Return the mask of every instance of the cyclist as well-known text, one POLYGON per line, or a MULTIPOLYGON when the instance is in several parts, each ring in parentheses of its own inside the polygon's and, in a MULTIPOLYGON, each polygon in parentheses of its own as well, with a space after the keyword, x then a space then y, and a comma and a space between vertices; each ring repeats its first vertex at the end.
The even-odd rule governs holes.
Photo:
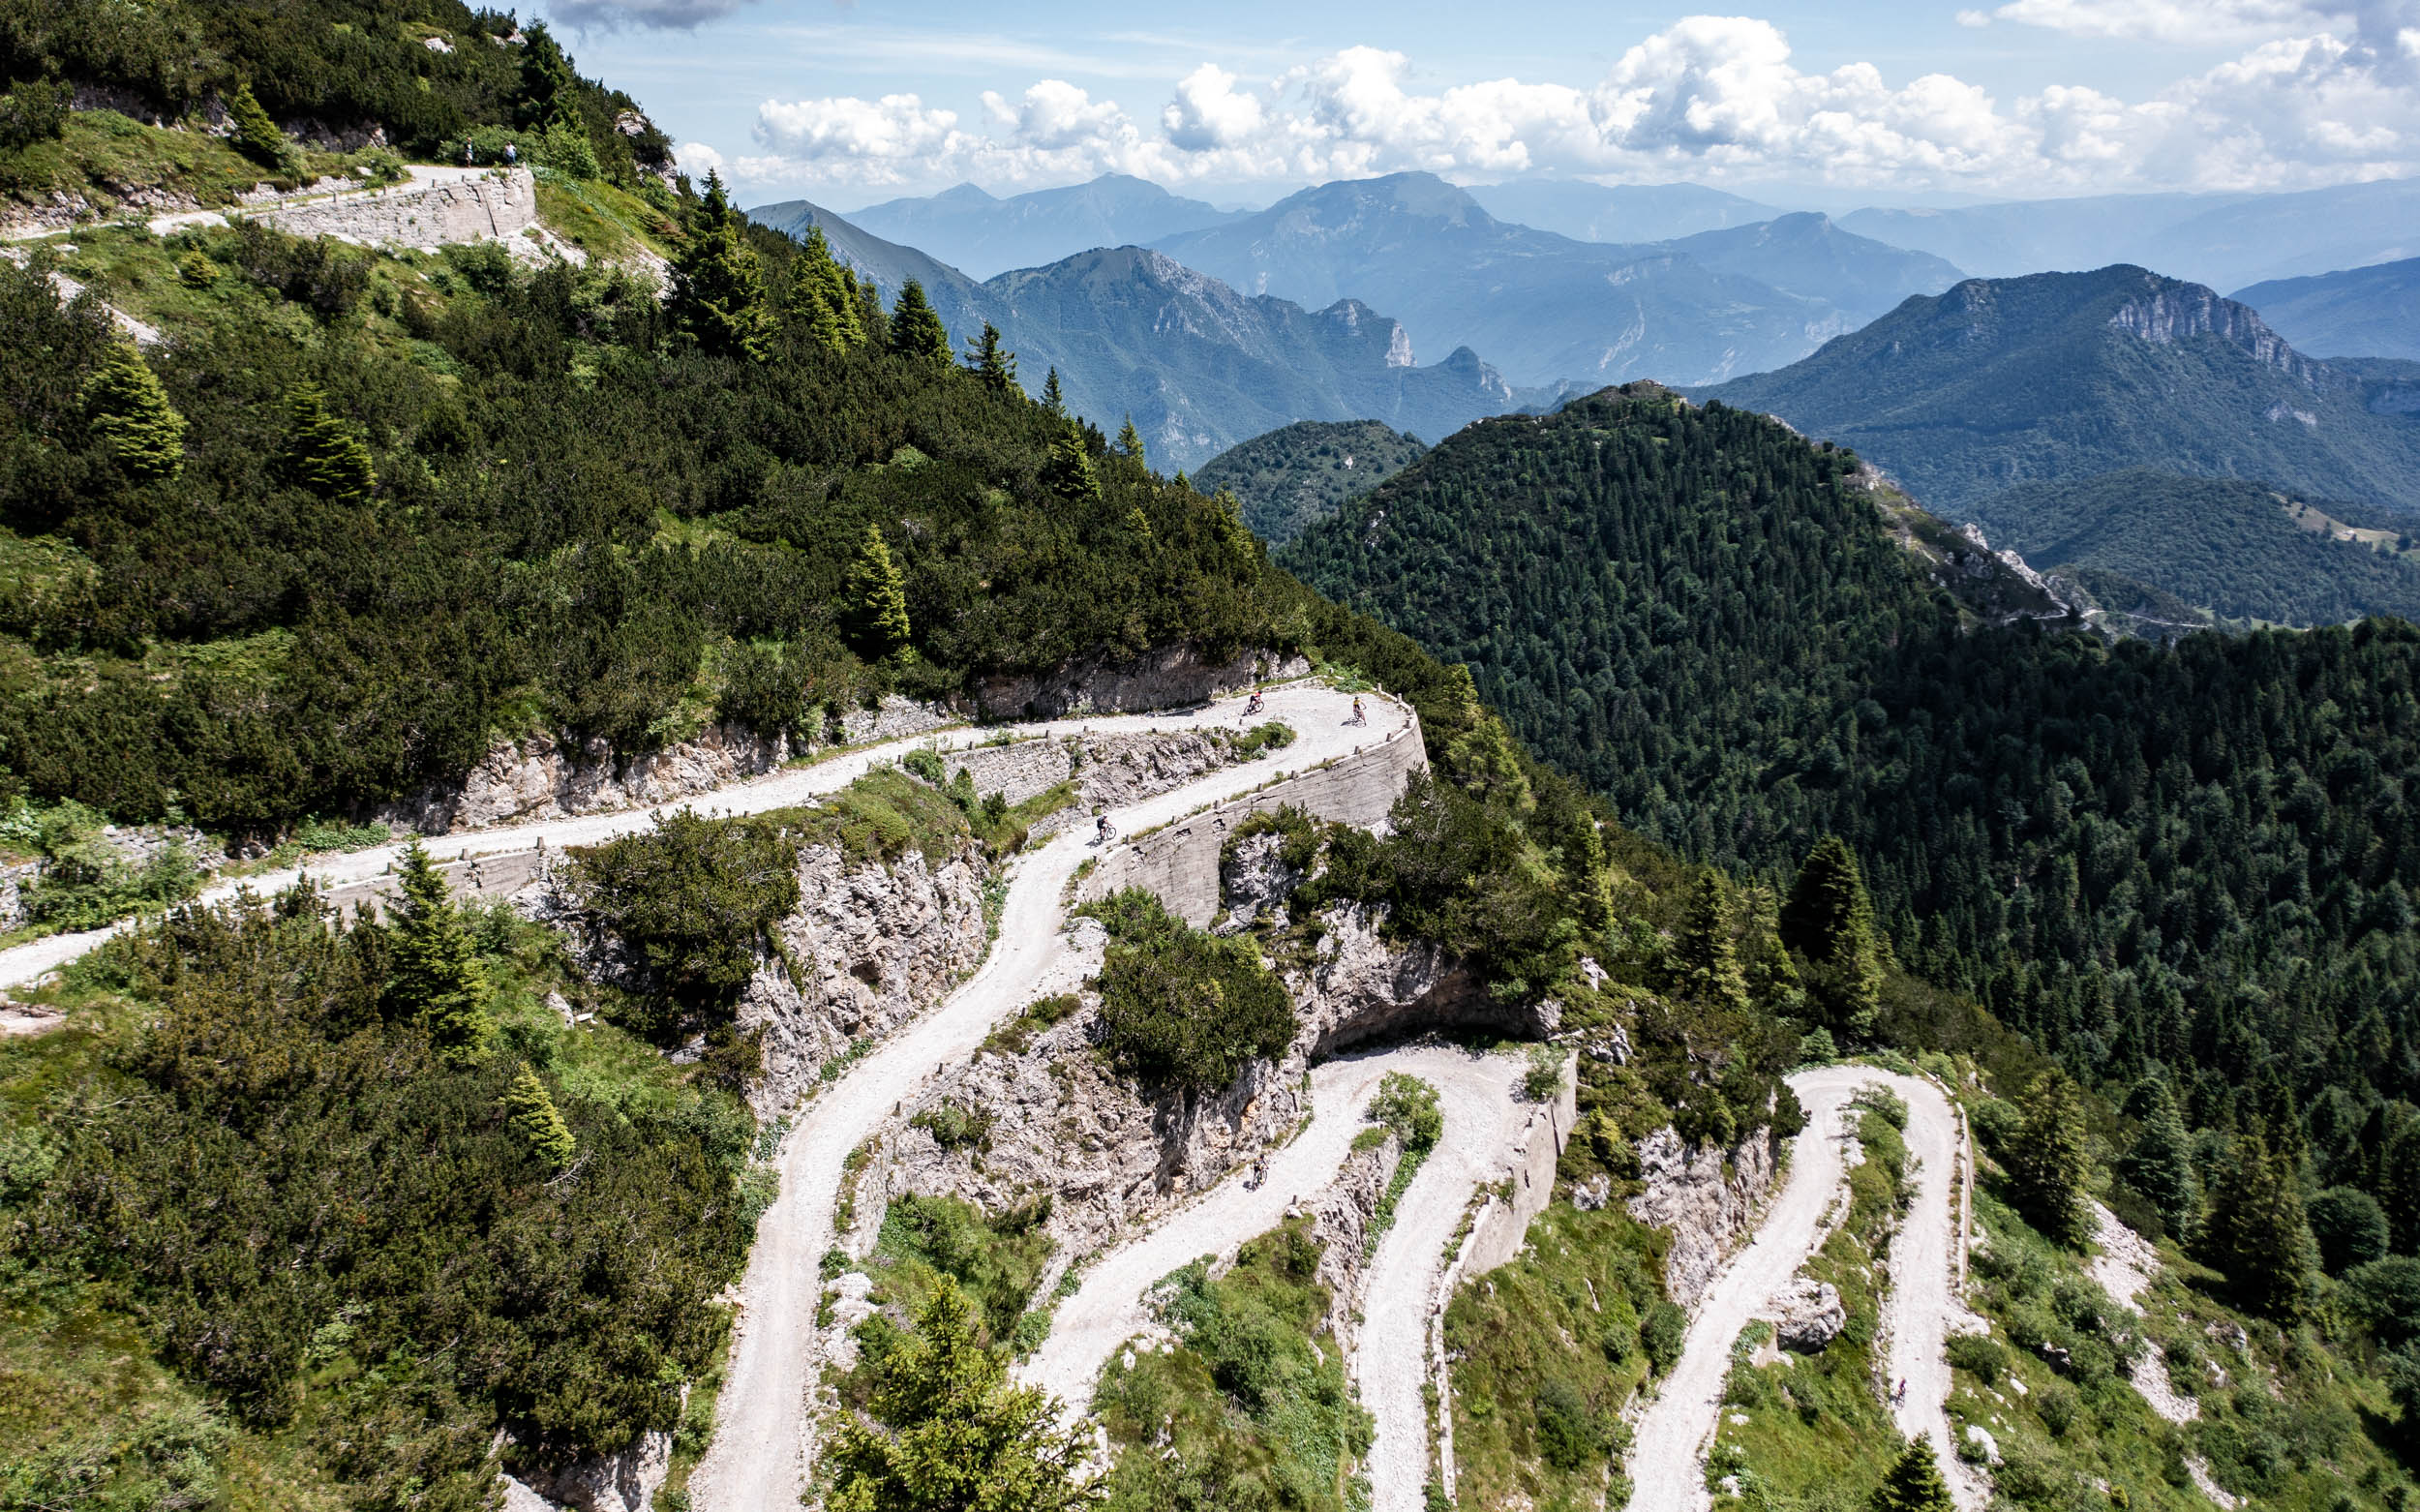
POLYGON ((1097 818, 1097 844, 1106 845, 1112 836, 1112 827, 1106 815, 1103 814, 1097 818))
POLYGON ((1350 723, 1357 725, 1366 724, 1366 713, 1363 702, 1359 696, 1355 696, 1352 702, 1352 713, 1350 723))

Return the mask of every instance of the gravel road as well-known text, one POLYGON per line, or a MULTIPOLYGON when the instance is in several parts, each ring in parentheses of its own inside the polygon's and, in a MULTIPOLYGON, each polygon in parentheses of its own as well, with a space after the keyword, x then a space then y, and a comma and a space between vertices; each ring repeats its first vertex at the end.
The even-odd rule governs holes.
MULTIPOLYGON (((935 1069, 970 1055, 995 1024, 1024 1006, 1066 944, 1061 932, 1063 889, 1094 847, 1082 833, 1071 832, 1016 861, 997 943, 978 974, 940 1006, 892 1036, 802 1109, 780 1154, 781 1192, 761 1222, 742 1287, 740 1319, 717 1411, 717 1435, 689 1482, 692 1505, 702 1512, 756 1512, 795 1506, 807 1470, 819 1353, 813 1320, 822 1290, 819 1259, 834 1243, 833 1219, 845 1158, 935 1069)), ((1129 833, 1176 819, 1205 804, 1249 792, 1279 771, 1300 771, 1372 741, 1374 730, 1392 733, 1405 714, 1392 701, 1373 698, 1371 727, 1344 725, 1350 700, 1323 686, 1298 683, 1270 692, 1266 713, 1298 731, 1296 742, 1260 760, 1217 771, 1182 788, 1116 812, 1112 822, 1129 833)), ((1182 721, 1140 719, 1072 722, 1044 729, 1184 727, 1182 721)), ((1205 722, 1233 714, 1232 705, 1204 713, 1205 722)))
POLYGON ((1537 1107, 1512 1095, 1528 1065, 1521 1054, 1473 1055, 1463 1051, 1419 1049, 1392 1052, 1382 1070, 1407 1070, 1438 1087, 1444 1125, 1440 1139, 1401 1197, 1393 1225, 1381 1239, 1364 1283, 1362 1327, 1353 1368, 1363 1406, 1373 1413, 1375 1433, 1368 1463, 1374 1512, 1421 1512, 1430 1464, 1429 1405, 1422 1389, 1429 1376, 1429 1327, 1447 1259, 1447 1250, 1479 1184, 1503 1175, 1509 1147, 1537 1107))
MULTIPOLYGON (((1177 813, 1255 785, 1279 770, 1301 771, 1394 730, 1403 711, 1380 699, 1369 727, 1346 727, 1339 722, 1349 702, 1323 686, 1306 683, 1276 687, 1268 693, 1266 717, 1285 720, 1299 732, 1296 742, 1255 763, 1211 774, 1195 786, 1165 797, 1178 801, 1177 813), (1225 785, 1248 771, 1243 787, 1225 785)), ((691 805, 703 812, 751 813, 795 805, 836 792, 878 765, 894 762, 918 747, 969 748, 996 736, 997 728, 931 733, 841 753, 809 767, 791 768, 660 805, 669 811, 691 805)), ((460 852, 481 857, 596 844, 651 827, 653 809, 629 809, 451 833, 427 839, 431 852, 448 860, 460 852)), ((334 886, 375 879, 402 855, 408 840, 361 851, 312 858, 301 865, 212 885, 199 895, 204 903, 224 902, 247 887, 265 896, 286 889, 305 874, 334 886)), ((1052 737, 1089 733, 1176 732, 1217 726, 1240 711, 1236 700, 1191 714, 1145 714, 1069 719, 1010 726, 1019 736, 1052 737)), ((95 930, 45 937, 0 952, 0 989, 29 984, 129 926, 123 922, 95 930)), ((1145 822, 1119 817, 1120 829, 1139 828, 1145 822)))
POLYGON ((1638 1422, 1627 1467, 1634 1486, 1629 1512, 1700 1512, 1711 1504, 1704 1483, 1705 1455, 1714 1432, 1734 1344, 1745 1325, 1773 1299, 1810 1255, 1846 1177, 1844 1109, 1858 1088, 1882 1074, 1858 1067, 1825 1067, 1788 1077, 1807 1115, 1806 1129, 1796 1140, 1788 1174, 1755 1239, 1735 1257, 1706 1297, 1686 1332, 1682 1356, 1638 1422))
POLYGON ((1867 1074, 1906 1102, 1910 1114, 1905 1138, 1917 1193, 1890 1249, 1890 1285, 1882 1305, 1882 1328, 1889 1341, 1888 1376, 1893 1384, 1905 1380, 1906 1392, 1893 1414, 1902 1435, 1929 1439, 1957 1506, 1964 1512, 1981 1512, 1991 1500, 1989 1488, 1957 1457, 1946 1406, 1952 1379, 1945 1346, 1953 1326, 1969 1316, 1958 1290, 1957 1223, 1951 1211, 1962 1174, 1961 1124, 1951 1102, 1935 1082, 1913 1076, 1873 1072, 1867 1074))

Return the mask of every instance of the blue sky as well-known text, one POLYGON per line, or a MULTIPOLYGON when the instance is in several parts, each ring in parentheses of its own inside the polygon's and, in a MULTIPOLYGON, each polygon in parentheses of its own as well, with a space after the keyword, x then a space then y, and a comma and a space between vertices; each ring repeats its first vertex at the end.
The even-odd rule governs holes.
POLYGON ((1832 202, 2146 190, 2287 188, 2420 172, 2420 0, 2011 0, 1996 6, 1768 3, 1740 13, 1547 1, 1514 6, 1291 5, 1247 0, 1166 25, 1130 4, 987 5, 814 0, 540 0, 584 71, 631 91, 682 146, 684 166, 719 166, 748 199, 801 192, 843 208, 971 179, 1003 194, 1126 170, 1220 202, 1263 201, 1308 181, 1421 166, 1467 183, 1540 172, 1627 183, 1685 179, 1832 202))

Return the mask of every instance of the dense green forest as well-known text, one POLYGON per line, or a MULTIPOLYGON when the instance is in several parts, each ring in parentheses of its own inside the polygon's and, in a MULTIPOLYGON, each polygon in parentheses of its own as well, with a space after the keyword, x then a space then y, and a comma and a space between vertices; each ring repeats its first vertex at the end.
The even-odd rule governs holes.
POLYGON ((1257 536, 1277 546, 1287 542, 1309 525, 1331 514, 1345 499, 1370 491, 1425 453, 1419 438, 1374 420, 1344 422, 1303 421, 1272 431, 1223 452, 1194 472, 1195 483, 1205 492, 1226 491, 1238 499, 1245 522, 1257 536))
POLYGON ((1997 547, 2015 550, 2045 570, 2071 565, 2117 573, 2227 619, 2303 625, 2342 622, 2376 613, 2420 618, 2420 569, 2360 542, 2333 540, 2295 522, 2283 497, 2262 485, 2228 479, 2202 479, 2133 469, 2082 480, 2026 485, 1977 502, 1970 511, 1997 547))
POLYGON ((1915 974, 1979 999, 2093 1082, 2123 1095, 2141 1076, 2163 1075, 2199 1128, 2287 1130, 2314 1150, 2313 1179, 2362 1186, 2403 1218, 2398 1245, 2420 1249, 2420 1027, 2411 890, 2420 880, 2420 839, 2405 790, 2420 755, 2420 633, 2395 620, 2309 632, 2193 636, 2171 647, 2040 628, 1960 631, 1954 605, 1910 571, 1888 539, 1848 454, 1809 444, 1766 418, 1642 386, 1583 401, 1553 419, 1488 422, 1448 440, 1420 465, 1299 540, 1286 557, 1311 582, 1473 667, 1481 691, 1539 751, 1612 799, 1625 822, 1695 858, 1779 877, 1826 832, 1846 835, 1862 861, 1888 939, 1915 974))

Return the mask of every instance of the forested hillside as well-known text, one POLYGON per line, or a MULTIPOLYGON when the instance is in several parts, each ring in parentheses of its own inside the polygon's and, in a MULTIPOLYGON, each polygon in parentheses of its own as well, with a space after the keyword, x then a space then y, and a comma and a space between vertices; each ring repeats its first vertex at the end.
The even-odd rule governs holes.
POLYGON ((2024 626, 1969 632, 1894 552, 1847 454, 1808 443, 1762 417, 1641 386, 1586 400, 1544 421, 1505 419, 1478 425, 1296 541, 1285 558, 1316 585, 1472 667, 1483 692, 1538 749, 1614 799, 1624 821, 1696 858, 1773 875, 1828 832, 1846 835, 1862 859, 1897 956, 1921 977, 1972 994, 2097 1083, 2116 1089, 2163 1071, 2197 1124, 2220 1131, 2283 1120, 2321 1155, 2320 1175, 2373 1188, 2420 1244, 2420 1020, 2409 891, 2420 878, 2420 836, 2405 792, 2420 755, 2420 633, 2396 620, 2311 632, 2193 637, 2172 647, 2024 626))
POLYGON ((1261 539, 1280 545, 1335 510, 1343 500, 1370 491, 1422 455, 1427 448, 1412 433, 1396 431, 1380 421, 1321 422, 1304 421, 1264 434, 1218 455, 1194 473, 1195 484, 1206 492, 1227 491, 1238 499, 1245 522, 1261 539))
POLYGON ((2394 548, 2403 531, 2391 529, 2377 545, 2313 528, 2326 511, 2252 481, 2179 477, 2143 469, 2072 481, 2031 484, 1981 499, 1970 511, 1996 547, 2014 549, 2043 570, 2070 565, 2122 574, 2225 619, 2303 625, 2342 622, 2375 613, 2420 619, 2420 571, 2394 548))

